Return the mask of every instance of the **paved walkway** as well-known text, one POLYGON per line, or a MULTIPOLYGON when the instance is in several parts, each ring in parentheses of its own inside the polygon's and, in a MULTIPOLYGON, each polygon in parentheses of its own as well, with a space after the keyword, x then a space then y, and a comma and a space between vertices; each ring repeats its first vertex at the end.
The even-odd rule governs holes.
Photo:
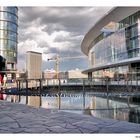
POLYGON ((26 105, 16 103, 12 103, 4 101, 0 101, 0 133, 45 133, 43 134, 50 133, 97 133, 140 133, 140 124, 130 123, 124 121, 120 121, 109 119, 101 119, 90 116, 71 113, 60 111, 54 111, 48 110, 41 108, 37 109, 33 107, 30 107, 26 105))

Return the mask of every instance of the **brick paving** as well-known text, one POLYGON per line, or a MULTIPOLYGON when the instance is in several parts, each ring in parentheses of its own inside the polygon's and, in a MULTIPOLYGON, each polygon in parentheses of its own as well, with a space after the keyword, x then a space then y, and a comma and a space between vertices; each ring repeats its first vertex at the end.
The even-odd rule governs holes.
POLYGON ((101 133, 105 134, 108 133, 140 133, 140 124, 131 123, 124 121, 120 121, 111 119, 103 118, 98 118, 91 116, 84 115, 72 113, 56 110, 55 111, 49 110, 42 108, 37 108, 21 104, 4 101, 0 100, 0 133, 40 133, 48 134, 59 133, 61 134, 66 133, 92 133, 96 134, 101 133))

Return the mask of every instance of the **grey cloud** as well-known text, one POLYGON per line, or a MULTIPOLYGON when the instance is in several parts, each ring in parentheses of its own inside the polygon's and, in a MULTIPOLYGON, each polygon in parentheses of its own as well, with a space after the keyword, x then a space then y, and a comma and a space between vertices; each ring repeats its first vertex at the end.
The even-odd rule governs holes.
POLYGON ((54 39, 54 42, 63 42, 67 40, 68 41, 70 39, 61 35, 57 37, 54 39))
MULTIPOLYGON (((43 48, 47 47, 48 48, 48 52, 52 53, 58 53, 62 56, 75 56, 84 55, 81 51, 80 45, 81 41, 85 34, 102 15, 112 7, 19 7, 19 42, 23 42, 27 40, 37 40, 37 34, 34 34, 28 30, 33 26, 37 28, 42 27, 44 27, 41 32, 45 32, 49 35, 53 34, 56 31, 65 31, 71 34, 70 35, 69 37, 65 37, 60 35, 55 38, 53 42, 66 42, 64 41, 70 42, 71 48, 67 48, 67 50, 59 50, 59 48, 52 48, 47 42, 47 40, 42 42, 38 41, 38 47, 43 48)), ((83 61, 77 60, 76 59, 74 64, 73 61, 68 61, 65 62, 65 61, 61 63, 61 68, 63 67, 64 69, 71 68, 69 67, 74 68, 75 65, 79 65, 79 67, 83 68, 83 69, 87 67, 88 63, 87 59, 83 59, 83 61)), ((44 62, 44 66, 43 67, 44 69, 49 68, 53 65, 53 62, 47 63, 49 62, 44 62)), ((24 59, 23 58, 22 54, 21 54, 17 57, 20 58, 24 59)))
POLYGON ((47 42, 43 41, 39 43, 38 46, 38 47, 43 48, 47 48, 45 47, 50 48, 50 46, 47 42))
MULTIPOLYGON (((58 49, 60 48, 49 48, 48 53, 59 53, 58 49)), ((62 51, 61 50, 61 52, 62 52, 62 51)))
POLYGON ((108 10, 111 7, 20 7, 19 10, 19 19, 19 39, 24 40, 26 40, 26 37, 27 37, 31 39, 34 38, 32 34, 26 34, 26 36, 25 38, 24 32, 31 26, 35 26, 37 27, 44 26, 45 24, 45 28, 42 31, 49 33, 47 34, 51 34, 55 31, 61 31, 61 30, 70 32, 74 34, 80 35, 84 35, 95 22, 99 19, 102 14, 103 16, 104 11, 108 10), (33 21, 33 25, 31 24, 33 21))
POLYGON ((55 31, 63 31, 61 30, 65 31, 65 27, 59 23, 47 23, 47 25, 42 31, 46 32, 50 35, 55 31))
POLYGON ((24 60, 25 58, 25 54, 21 54, 20 51, 21 50, 18 50, 19 54, 18 52, 18 58, 19 56, 20 60, 24 60))
POLYGON ((102 14, 103 16, 104 11, 108 10, 111 7, 21 7, 20 10, 20 12, 25 13, 21 15, 20 21, 22 24, 23 22, 25 26, 28 26, 33 21, 40 19, 40 25, 44 25, 48 24, 50 26, 51 24, 53 28, 62 30, 63 27, 63 30, 69 30, 72 32, 80 32, 87 31, 86 29, 87 25, 93 25, 102 14), (55 23, 58 26, 54 26, 55 23))

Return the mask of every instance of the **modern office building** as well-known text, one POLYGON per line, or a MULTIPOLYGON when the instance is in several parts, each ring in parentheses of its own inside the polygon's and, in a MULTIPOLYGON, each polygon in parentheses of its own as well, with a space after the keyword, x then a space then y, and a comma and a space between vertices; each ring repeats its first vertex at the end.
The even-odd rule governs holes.
POLYGON ((16 7, 0 7, 0 73, 2 76, 5 75, 9 75, 10 78, 15 78, 16 69, 17 57, 17 48, 18 32, 18 8, 16 7))
POLYGON ((88 74, 89 77, 97 76, 99 77, 103 77, 108 76, 112 78, 123 78, 128 77, 132 79, 140 78, 140 7, 116 7, 112 9, 101 18, 87 33, 82 41, 81 45, 81 49, 83 53, 89 57, 90 65, 91 66, 82 72, 88 74))
POLYGON ((26 53, 26 61, 27 67, 26 65, 27 78, 30 79, 38 79, 42 78, 42 54, 37 52, 29 51, 26 53))

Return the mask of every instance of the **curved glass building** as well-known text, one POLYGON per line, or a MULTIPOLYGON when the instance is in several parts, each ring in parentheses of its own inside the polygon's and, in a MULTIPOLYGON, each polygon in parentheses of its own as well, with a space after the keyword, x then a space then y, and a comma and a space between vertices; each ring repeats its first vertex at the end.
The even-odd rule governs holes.
POLYGON ((107 75, 112 78, 119 77, 117 76, 125 77, 126 75, 134 79, 136 78, 140 78, 140 7, 116 7, 112 9, 95 24, 89 31, 85 36, 83 40, 81 45, 81 49, 85 55, 89 57, 90 64, 90 68, 82 72, 89 74, 90 77, 93 76, 103 77, 107 75))
POLYGON ((18 27, 18 11, 17 7, 0 7, 0 61, 1 65, 0 72, 6 74, 9 70, 12 74, 16 70, 17 56, 17 45, 18 35, 17 31, 18 27))

